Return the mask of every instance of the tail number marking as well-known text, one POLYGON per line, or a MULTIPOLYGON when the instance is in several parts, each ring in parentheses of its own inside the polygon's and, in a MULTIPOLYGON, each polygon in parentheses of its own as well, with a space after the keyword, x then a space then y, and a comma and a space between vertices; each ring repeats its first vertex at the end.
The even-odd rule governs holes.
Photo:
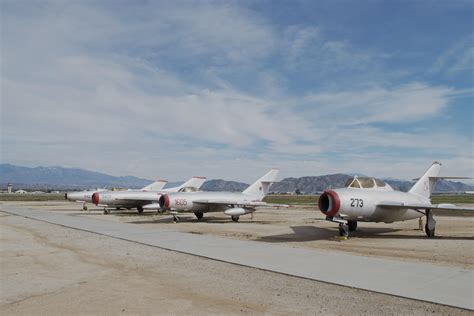
POLYGON ((175 205, 178 206, 186 206, 187 204, 187 200, 185 199, 175 199, 175 205))
POLYGON ((350 199, 351 203, 350 206, 353 207, 363 207, 363 199, 352 198, 350 199))

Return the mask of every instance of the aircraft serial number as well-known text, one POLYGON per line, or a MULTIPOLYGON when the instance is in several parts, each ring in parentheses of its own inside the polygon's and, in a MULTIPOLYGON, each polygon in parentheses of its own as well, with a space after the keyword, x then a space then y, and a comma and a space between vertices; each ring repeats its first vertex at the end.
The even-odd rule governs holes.
POLYGON ((352 198, 350 199, 351 203, 350 206, 353 207, 363 207, 363 199, 352 198))
POLYGON ((187 200, 185 199, 175 199, 175 205, 178 206, 186 206, 187 204, 187 200))

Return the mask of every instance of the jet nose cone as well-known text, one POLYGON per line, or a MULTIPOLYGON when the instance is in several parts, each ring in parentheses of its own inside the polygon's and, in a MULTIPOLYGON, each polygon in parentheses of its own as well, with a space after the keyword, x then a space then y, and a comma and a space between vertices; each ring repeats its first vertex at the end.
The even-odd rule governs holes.
POLYGON ((323 214, 324 214, 331 217, 336 215, 339 211, 340 207, 340 199, 338 195, 335 191, 330 190, 326 190, 320 197, 318 203, 319 208, 323 214))
POLYGON ((92 198, 92 202, 96 205, 100 204, 99 203, 99 194, 100 193, 96 192, 94 194, 93 192, 92 198))

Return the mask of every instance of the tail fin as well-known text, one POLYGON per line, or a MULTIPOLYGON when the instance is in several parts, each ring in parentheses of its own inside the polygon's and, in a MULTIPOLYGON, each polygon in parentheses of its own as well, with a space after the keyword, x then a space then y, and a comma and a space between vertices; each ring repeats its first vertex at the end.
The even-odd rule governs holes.
POLYGON ((196 176, 192 178, 185 182, 177 188, 177 192, 178 191, 183 188, 188 187, 193 187, 199 189, 203 184, 206 180, 206 177, 200 177, 196 176))
POLYGON ((262 200, 264 196, 268 194, 269 189, 271 185, 276 179, 279 173, 279 169, 273 169, 259 179, 254 183, 250 185, 247 189, 242 192, 245 194, 254 195, 259 196, 262 200))
POLYGON ((144 191, 156 191, 160 190, 166 185, 167 181, 165 180, 159 180, 155 182, 142 188, 141 190, 144 191))
POLYGON ((408 192, 419 195, 428 198, 430 198, 437 180, 439 179, 438 175, 439 175, 441 164, 440 162, 435 161, 429 169, 425 173, 413 186, 408 192))

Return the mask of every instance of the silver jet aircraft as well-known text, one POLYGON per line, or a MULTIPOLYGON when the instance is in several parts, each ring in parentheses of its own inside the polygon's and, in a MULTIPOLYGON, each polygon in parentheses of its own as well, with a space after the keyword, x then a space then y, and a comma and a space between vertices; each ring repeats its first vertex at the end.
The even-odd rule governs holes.
POLYGON ((474 211, 474 208, 461 207, 450 204, 431 204, 431 197, 435 184, 440 179, 468 179, 464 177, 439 177, 441 163, 435 161, 424 175, 418 180, 408 192, 394 191, 391 186, 383 181, 378 179, 363 177, 355 177, 348 180, 345 188, 326 190, 320 197, 318 202, 320 211, 325 215, 327 220, 339 223, 339 236, 348 236, 348 232, 356 230, 358 221, 367 222, 382 222, 389 223, 419 218, 426 216, 425 232, 428 237, 434 237, 436 221, 433 217, 432 210, 467 211, 474 211))
POLYGON ((206 180, 206 177, 194 177, 177 187, 166 189, 161 188, 152 190, 128 191, 115 191, 97 192, 92 195, 92 202, 98 206, 104 207, 104 214, 109 214, 109 208, 114 208, 118 209, 123 208, 136 208, 139 214, 143 213, 144 209, 160 209, 158 201, 162 194, 170 192, 187 191, 197 191, 206 180))
MULTIPOLYGON (((110 192, 106 189, 101 189, 97 188, 96 190, 88 190, 76 192, 77 191, 69 192, 65 193, 65 199, 70 201, 79 202, 83 204, 82 209, 87 212, 88 208, 86 203, 93 203, 92 198, 93 194, 97 192, 110 192)), ((167 181, 163 180, 159 180, 139 190, 128 190, 129 191, 154 191, 162 189, 166 185, 167 181)))
POLYGON ((202 218, 204 213, 209 212, 222 212, 231 217, 236 223, 241 215, 253 213, 258 206, 272 206, 261 201, 267 194, 272 183, 275 182, 279 172, 277 169, 272 169, 241 193, 225 192, 181 192, 165 194, 160 197, 159 202, 160 207, 165 210, 170 210, 176 222, 180 220, 177 212, 193 212, 198 220, 202 218))

